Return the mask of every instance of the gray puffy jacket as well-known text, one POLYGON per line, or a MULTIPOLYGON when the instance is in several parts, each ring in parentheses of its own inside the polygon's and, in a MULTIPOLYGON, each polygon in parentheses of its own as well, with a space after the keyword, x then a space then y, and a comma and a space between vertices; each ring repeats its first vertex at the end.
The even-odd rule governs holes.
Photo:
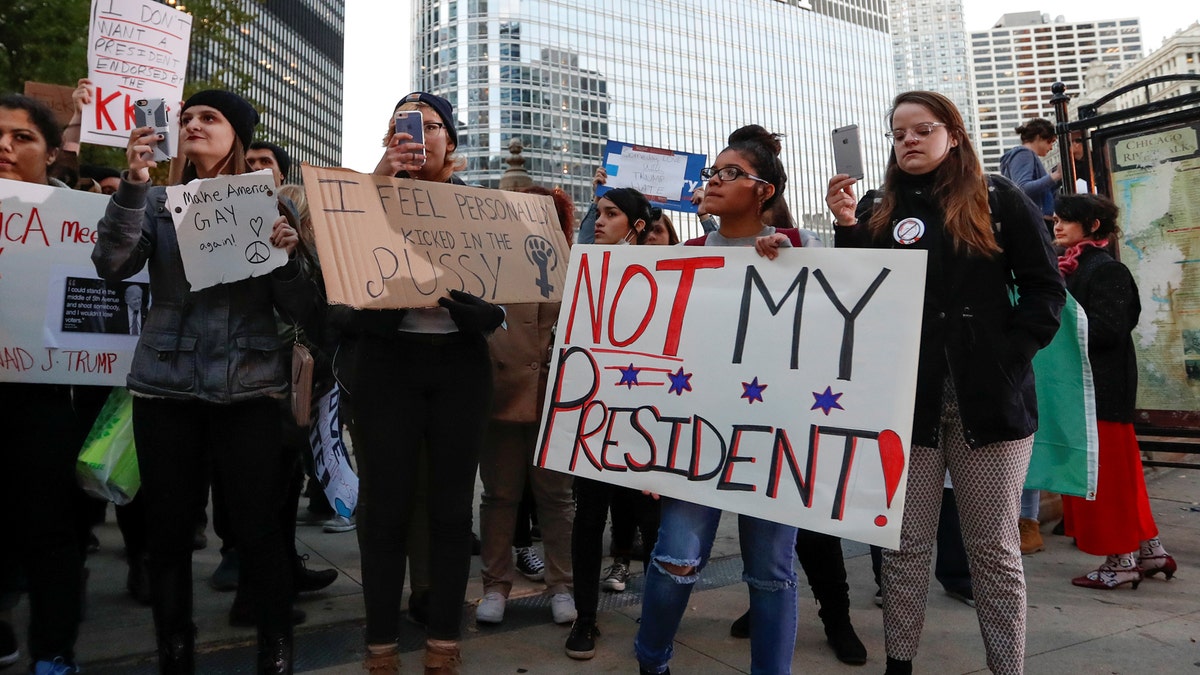
POLYGON ((123 181, 99 223, 92 259, 100 277, 112 281, 127 279, 148 265, 152 302, 135 351, 127 384, 134 395, 194 400, 225 404, 266 396, 281 397, 288 392, 290 353, 277 331, 274 311, 277 307, 283 317, 298 322, 310 321, 323 297, 309 273, 295 258, 268 275, 217 285, 193 293, 185 277, 174 226, 167 208, 165 188, 123 181))

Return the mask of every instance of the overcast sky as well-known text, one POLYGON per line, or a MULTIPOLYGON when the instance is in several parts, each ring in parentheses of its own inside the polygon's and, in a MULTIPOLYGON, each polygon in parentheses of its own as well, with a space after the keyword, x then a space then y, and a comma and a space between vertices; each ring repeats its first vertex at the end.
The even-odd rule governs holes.
MULTIPOLYGON (((382 152, 380 142, 395 102, 410 90, 411 82, 411 0, 384 2, 364 0, 346 0, 345 94, 343 128, 343 165, 366 173, 373 169, 382 152)), ((994 0, 964 0, 965 22, 968 31, 983 30, 993 25, 1004 12, 1040 11, 1070 22, 1106 19, 1141 18, 1145 47, 1157 50, 1164 38, 1200 19, 1200 10, 1194 0, 1145 0, 1135 3, 1124 0, 1042 0, 1041 4, 1034 0, 1000 9, 994 0)))

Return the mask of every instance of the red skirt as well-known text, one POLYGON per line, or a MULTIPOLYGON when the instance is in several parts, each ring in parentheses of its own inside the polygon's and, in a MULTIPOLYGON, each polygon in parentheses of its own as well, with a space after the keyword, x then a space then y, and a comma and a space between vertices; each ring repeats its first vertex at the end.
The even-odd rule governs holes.
POLYGON ((1063 495, 1064 529, 1066 535, 1074 537, 1080 550, 1093 555, 1110 555, 1137 551, 1142 541, 1156 537, 1158 532, 1149 504, 1138 443, 1132 424, 1098 421, 1099 457, 1097 495, 1094 501, 1063 495))

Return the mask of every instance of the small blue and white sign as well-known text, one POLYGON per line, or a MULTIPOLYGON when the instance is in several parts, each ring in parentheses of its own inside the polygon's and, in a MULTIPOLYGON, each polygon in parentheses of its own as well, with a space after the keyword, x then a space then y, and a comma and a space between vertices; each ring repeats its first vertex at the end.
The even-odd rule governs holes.
POLYGON ((652 204, 667 210, 682 211, 696 213, 697 207, 690 202, 691 194, 703 184, 700 173, 706 164, 707 156, 608 140, 605 151, 605 170, 608 176, 607 183, 598 187, 596 194, 600 196, 610 189, 624 187, 636 189, 644 194, 652 204))

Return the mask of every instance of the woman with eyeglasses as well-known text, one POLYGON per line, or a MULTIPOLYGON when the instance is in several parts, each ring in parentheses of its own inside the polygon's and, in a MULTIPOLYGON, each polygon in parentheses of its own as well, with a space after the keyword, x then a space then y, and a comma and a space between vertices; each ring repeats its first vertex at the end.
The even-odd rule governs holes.
MULTIPOLYGON (((362 562, 367 651, 364 669, 372 673, 398 673, 400 620, 406 560, 426 552, 429 560, 429 597, 424 664, 427 675, 457 673, 461 660, 459 645, 463 604, 471 565, 474 486, 494 387, 486 336, 501 325, 505 314, 500 307, 458 290, 431 308, 356 311, 342 335, 352 335, 351 353, 338 356, 344 391, 352 397, 355 445, 360 463, 360 509, 357 525, 362 562), (409 521, 427 517, 428 541, 411 540, 409 521), (428 514, 422 517, 416 503, 424 497, 428 514)), ((453 155, 459 141, 450 102, 427 92, 412 92, 401 99, 393 110, 420 110, 424 125, 424 143, 417 143, 407 132, 389 130, 376 174, 461 185, 453 155)), ((414 616, 414 601, 410 598, 409 613, 414 616)))
POLYGON ((931 559, 946 469, 953 480, 973 580, 977 613, 991 671, 1002 674, 1022 673, 1024 664, 1026 596, 1018 533, 1019 498, 1030 457, 1038 418, 1031 359, 1056 333, 1066 293, 1038 209, 1013 183, 998 176, 984 176, 958 110, 948 98, 934 92, 914 91, 898 94, 889 115, 893 145, 882 188, 856 200, 853 179, 843 173, 829 179, 826 201, 836 220, 836 246, 922 250, 927 253, 927 272, 921 321, 921 336, 907 488, 899 551, 884 551, 882 574, 887 675, 911 674, 924 621, 931 559))
MULTIPOLYGON (((722 511, 713 507, 663 496, 658 541, 653 550, 646 578, 642 616, 634 645, 642 674, 668 673, 674 640, 693 588, 707 564, 722 511)), ((705 210, 720 218, 720 229, 685 243, 694 246, 756 246, 769 258, 777 248, 793 246, 789 237, 762 223, 764 213, 780 199, 787 177, 779 157, 781 137, 753 124, 731 133, 728 146, 717 156, 714 166, 702 171, 708 182, 703 198, 705 210)), ((743 578, 749 587, 750 607, 751 673, 790 673, 797 628, 797 577, 793 567, 796 527, 739 514, 739 536, 744 567, 743 578)))

